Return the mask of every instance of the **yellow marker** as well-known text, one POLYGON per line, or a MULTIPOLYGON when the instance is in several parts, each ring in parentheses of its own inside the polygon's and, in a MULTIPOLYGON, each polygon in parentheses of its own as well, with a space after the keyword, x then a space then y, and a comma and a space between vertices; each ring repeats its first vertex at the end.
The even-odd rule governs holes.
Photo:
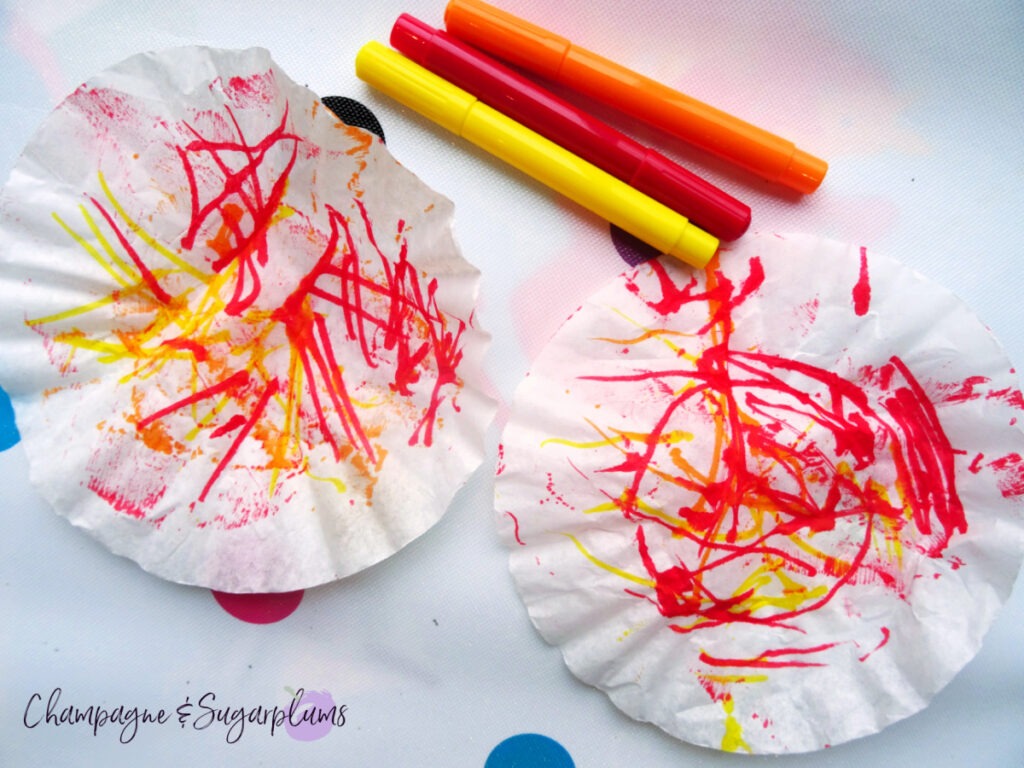
POLYGON ((356 73, 361 79, 415 111, 490 153, 659 250, 702 269, 718 249, 718 240, 692 224, 684 217, 559 146, 484 104, 471 95, 379 43, 370 41, 356 56, 356 73))

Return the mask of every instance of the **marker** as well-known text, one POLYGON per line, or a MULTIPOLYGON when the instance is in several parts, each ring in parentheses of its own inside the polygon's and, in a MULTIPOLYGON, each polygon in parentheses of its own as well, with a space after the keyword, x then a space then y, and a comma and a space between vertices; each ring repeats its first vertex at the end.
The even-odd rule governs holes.
POLYGON ((664 253, 677 257, 696 267, 704 267, 717 250, 718 240, 689 222, 685 217, 511 119, 398 53, 375 41, 362 46, 356 57, 356 73, 363 80, 401 103, 555 190, 664 253))
POLYGON ((409 58, 513 119, 687 217, 695 224, 720 239, 731 240, 739 238, 750 225, 751 211, 746 205, 655 151, 644 146, 544 89, 477 50, 407 14, 402 14, 392 28, 390 44, 409 58))
POLYGON ((827 163, 799 149, 792 143, 580 47, 563 38, 479 0, 450 0, 445 11, 445 25, 450 34, 505 61, 538 75, 566 86, 664 130, 774 182, 806 194, 818 188, 827 170, 827 163))

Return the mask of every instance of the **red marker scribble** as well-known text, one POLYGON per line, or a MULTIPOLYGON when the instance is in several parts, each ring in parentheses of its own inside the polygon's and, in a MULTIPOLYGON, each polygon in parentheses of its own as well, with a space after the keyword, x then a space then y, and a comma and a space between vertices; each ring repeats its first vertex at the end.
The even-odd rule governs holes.
MULTIPOLYGON (((249 107, 267 113, 273 73, 211 84, 229 98, 220 112, 201 112, 195 120, 162 127, 175 141, 165 141, 160 167, 164 183, 174 175, 183 191, 166 191, 187 222, 176 242, 162 242, 149 231, 160 211, 130 212, 136 200, 123 200, 100 172, 101 195, 88 196, 80 222, 56 220, 107 272, 119 286, 100 302, 28 321, 54 345, 65 345, 71 354, 84 351, 121 366, 121 385, 130 388, 133 409, 124 416, 135 435, 124 436, 111 426, 108 440, 137 439, 141 449, 166 456, 167 470, 204 473, 191 508, 218 497, 227 476, 261 477, 262 493, 247 492, 236 508, 226 505, 213 517, 196 517, 196 526, 237 527, 274 513, 287 499, 279 494, 279 481, 309 472, 310 454, 326 445, 334 461, 362 480, 367 504, 387 451, 379 441, 384 429, 402 431, 409 446, 431 446, 445 405, 456 411, 465 321, 447 315, 438 305, 438 281, 412 265, 404 221, 394 221, 382 232, 359 195, 358 173, 333 185, 351 196, 327 203, 296 188, 295 173, 303 163, 325 151, 302 138, 287 104, 262 135, 247 135, 238 114, 249 107), (107 304, 130 322, 102 332, 76 321, 107 304), (94 248, 81 231, 101 244, 94 248)), ((88 114, 101 138, 116 147, 116 122, 126 116, 138 121, 143 109, 105 90, 76 93, 77 106, 88 114)), ((116 511, 159 525, 165 514, 154 511, 167 489, 109 488, 98 474, 88 485, 116 511)), ((349 155, 370 150, 363 134, 354 133, 349 155)), ((342 480, 325 478, 342 491, 342 480)))
MULTIPOLYGON (((846 585, 873 584, 906 599, 908 587, 902 561, 907 557, 942 558, 952 538, 967 531, 968 521, 956 486, 955 449, 924 386, 898 355, 849 379, 807 362, 731 344, 734 311, 763 287, 764 270, 759 258, 752 258, 746 276, 734 284, 713 262, 706 270, 703 287, 694 276, 680 284, 657 260, 648 264, 659 287, 653 296, 633 280, 626 286, 666 322, 687 305, 707 311, 707 322, 698 329, 700 355, 678 356, 678 367, 582 377, 608 385, 644 385, 661 410, 641 431, 631 430, 629 441, 606 439, 618 456, 598 471, 622 479, 621 492, 604 492, 619 514, 635 524, 635 548, 642 571, 633 575, 627 593, 653 604, 675 632, 684 634, 719 626, 759 625, 802 634, 799 617, 827 606, 846 585), (710 455, 689 453, 671 437, 676 432, 715 435, 710 455), (666 507, 666 498, 678 500, 678 506, 666 507)), ((706 664, 751 667, 814 666, 818 660, 794 657, 805 652, 780 641, 780 647, 745 660, 701 658, 706 664)), ((858 309, 866 309, 869 295, 866 254, 862 253, 862 280, 855 293, 858 309)), ((970 396, 977 382, 970 380, 946 389, 953 398, 970 396)), ((630 343, 640 343, 659 334, 655 328, 630 343)), ((808 656, 826 650, 827 646, 805 648, 808 656)), ((1021 467, 1020 457, 1007 457, 1006 462, 1021 467)))
POLYGON ((888 642, 891 636, 891 632, 889 628, 885 626, 880 627, 882 637, 876 646, 866 653, 861 656, 857 659, 862 662, 866 661, 869 657, 885 646, 888 642))
POLYGON ((825 666, 822 662, 804 660, 804 657, 812 656, 835 647, 838 643, 827 643, 816 646, 803 648, 791 648, 769 649, 754 657, 748 658, 720 658, 703 651, 699 654, 699 660, 703 663, 713 667, 734 667, 762 669, 816 667, 825 666))
MULTIPOLYGON (((588 344, 607 344, 592 359, 613 364, 590 367, 574 384, 587 383, 588 401, 601 404, 586 421, 590 435, 547 439, 573 450, 562 461, 562 475, 582 474, 594 492, 573 477, 575 513, 588 516, 586 533, 562 530, 582 558, 580 568, 600 567, 627 597, 651 606, 643 620, 630 608, 626 636, 654 615, 658 626, 679 636, 658 650, 644 642, 622 652, 657 656, 654 666, 683 664, 721 711, 721 749, 752 751, 742 734, 753 716, 749 700, 766 701, 748 687, 769 682, 774 696, 787 685, 828 679, 815 672, 834 665, 878 666, 898 628, 879 625, 879 596, 918 608, 930 588, 924 576, 953 580, 952 570, 970 567, 953 553, 956 540, 968 532, 969 518, 958 488, 958 472, 990 473, 1004 495, 1024 495, 1024 459, 1014 453, 994 459, 952 441, 946 425, 964 423, 962 404, 973 400, 985 411, 1017 409, 1018 389, 1000 390, 989 377, 957 375, 958 381, 925 380, 914 359, 930 372, 946 370, 932 356, 890 356, 853 369, 854 350, 837 350, 834 367, 819 361, 816 323, 829 323, 829 313, 812 298, 797 306, 796 339, 756 337, 772 304, 752 305, 790 275, 765 273, 771 263, 755 256, 725 271, 715 258, 700 276, 652 260, 625 277, 629 299, 608 309, 631 330, 589 337, 588 344), (797 349, 793 356, 775 353, 779 347, 797 349)), ((853 301, 856 317, 869 315, 871 296, 867 252, 862 249, 853 301)), ((544 504, 563 488, 537 477, 534 504, 544 504)), ((848 309, 839 316, 850 325, 861 324, 848 309)))
POLYGON ((870 305, 871 295, 871 290, 867 252, 866 248, 862 246, 860 249, 860 265, 859 278, 852 291, 853 302, 855 313, 859 316, 865 315, 868 311, 870 305))
POLYGON ((513 530, 514 538, 518 545, 525 546, 525 542, 521 539, 520 532, 520 524, 517 516, 510 512, 506 511, 505 514, 513 521, 513 530))
POLYGON ((936 398, 944 403, 949 404, 972 401, 978 398, 977 388, 982 387, 989 383, 990 379, 985 376, 971 376, 953 385, 940 385, 936 387, 936 398))

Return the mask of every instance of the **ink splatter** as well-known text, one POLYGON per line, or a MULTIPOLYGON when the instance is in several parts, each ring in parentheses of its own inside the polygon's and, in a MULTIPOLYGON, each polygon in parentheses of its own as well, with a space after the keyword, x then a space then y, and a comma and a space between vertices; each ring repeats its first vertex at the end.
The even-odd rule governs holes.
MULTIPOLYGON (((436 522, 448 500, 432 488, 439 473, 453 492, 473 461, 473 443, 489 417, 476 396, 464 407, 466 349, 473 354, 482 337, 471 323, 475 271, 460 258, 446 226, 451 206, 395 163, 375 135, 340 122, 311 93, 293 84, 260 52, 221 53, 183 48, 158 65, 177 69, 176 57, 218 57, 216 77, 160 101, 94 81, 75 92, 57 111, 47 134, 82 142, 80 168, 54 169, 76 179, 81 191, 54 204, 49 224, 54 252, 83 271, 80 286, 40 298, 45 281, 29 277, 29 299, 20 301, 23 325, 41 343, 55 376, 40 400, 42 410, 75 409, 75 428, 85 436, 64 453, 92 498, 79 502, 95 529, 98 513, 112 516, 109 544, 118 550, 132 545, 119 518, 149 529, 164 545, 144 547, 146 563, 165 576, 230 592, 287 591, 339 577, 379 560, 436 522), (214 551, 197 557, 191 546, 214 551)), ((147 67, 145 56, 123 66, 147 67)))
POLYGON ((982 603, 967 603, 960 578, 1005 600, 1024 551, 1021 521, 1019 405, 993 393, 1018 390, 1008 364, 982 324, 944 292, 892 262, 810 238, 759 238, 729 247, 700 274, 658 259, 634 268, 586 303, 554 339, 516 395, 515 412, 503 439, 504 472, 497 478, 496 503, 519 589, 542 635, 560 646, 575 674, 607 691, 627 711, 691 741, 731 751, 806 751, 862 735, 855 723, 898 718, 911 714, 906 695, 878 683, 880 673, 905 653, 926 654, 925 648, 907 649, 911 637, 961 632, 958 645, 906 675, 922 701, 944 683, 938 670, 962 667, 992 616, 982 603), (962 339, 961 328, 973 328, 969 351, 902 344, 916 324, 962 339), (825 700, 839 683, 871 717, 841 717, 825 700), (878 286, 914 280, 919 305, 868 287, 869 272, 878 286), (1018 566, 1005 571, 976 555, 979 541, 1018 566), (793 712, 776 691, 797 691, 793 712), (886 319, 881 336, 866 314, 886 319), (623 693, 620 676, 643 692, 623 693), (820 712, 821 721, 806 720, 798 712, 820 712), (538 443, 536 424, 551 431, 538 443), (976 458, 988 444, 992 459, 976 458), (1016 532, 1002 539, 1004 524, 1016 532))

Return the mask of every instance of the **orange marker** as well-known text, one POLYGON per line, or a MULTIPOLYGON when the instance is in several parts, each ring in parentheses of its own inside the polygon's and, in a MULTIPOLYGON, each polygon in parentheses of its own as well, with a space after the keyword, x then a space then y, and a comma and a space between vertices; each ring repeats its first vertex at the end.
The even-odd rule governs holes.
POLYGON ((497 57, 547 79, 557 82, 651 124, 774 182, 806 194, 818 188, 827 170, 827 163, 799 149, 792 143, 575 45, 563 38, 479 0, 450 0, 445 13, 445 25, 450 34, 497 57))

